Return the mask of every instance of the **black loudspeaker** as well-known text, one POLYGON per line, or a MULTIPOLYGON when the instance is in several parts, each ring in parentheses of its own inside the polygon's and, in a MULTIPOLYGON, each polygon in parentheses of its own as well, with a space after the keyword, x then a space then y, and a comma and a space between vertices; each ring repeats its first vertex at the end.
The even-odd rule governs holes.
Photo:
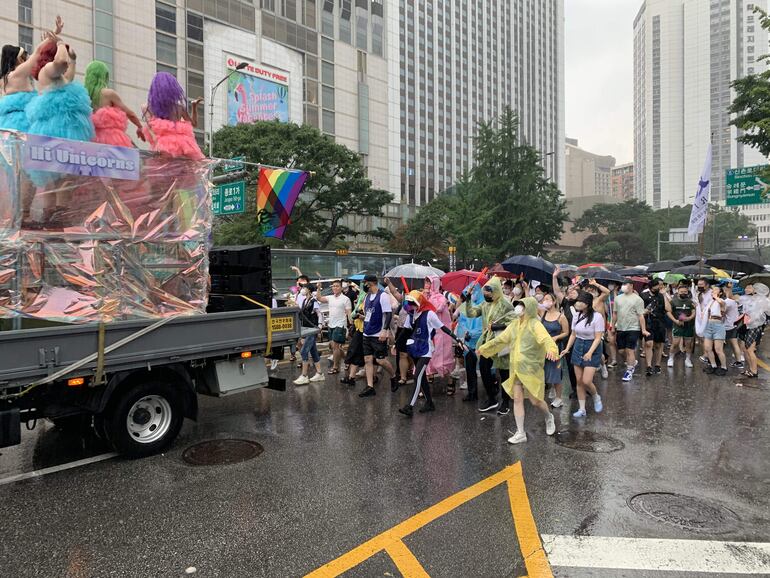
POLYGON ((271 271, 271 251, 269 246, 228 246, 224 247, 216 247, 209 252, 210 274, 239 274, 260 271, 271 271))
POLYGON ((272 279, 270 271, 259 271, 255 272, 240 274, 223 274, 211 273, 211 291, 214 293, 236 293, 259 294, 270 294, 272 290, 272 279))
MULTIPOLYGON (((239 295, 223 294, 210 294, 207 310, 208 313, 215 313, 229 311, 237 311, 259 309, 259 306, 243 298, 239 295)), ((260 294, 250 294, 245 296, 253 300, 266 306, 271 308, 272 300, 269 293, 262 293, 260 294)))

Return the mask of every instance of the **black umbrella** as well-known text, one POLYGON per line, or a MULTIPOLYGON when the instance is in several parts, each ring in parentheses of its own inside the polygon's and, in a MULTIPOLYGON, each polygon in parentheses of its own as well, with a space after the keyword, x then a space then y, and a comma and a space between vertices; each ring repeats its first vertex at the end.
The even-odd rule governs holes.
POLYGON ((646 272, 649 274, 663 272, 668 272, 676 268, 684 266, 680 261, 666 260, 654 263, 650 263, 646 272))
POLYGON ((622 276, 644 276, 647 272, 647 268, 644 266, 638 266, 634 267, 631 267, 620 269, 614 272, 622 276))
POLYGON ((714 277, 714 274, 710 267, 703 262, 700 261, 695 264, 680 267, 670 270, 670 274, 677 274, 684 275, 688 277, 714 277))
POLYGON ((619 284, 623 284, 627 280, 617 272, 609 271, 595 271, 583 275, 586 277, 593 279, 602 284, 613 283, 619 284))
POLYGON ((702 260, 702 256, 689 255, 691 256, 686 256, 679 259, 679 263, 680 262, 684 265, 693 265, 698 263, 702 260))
POLYGON ((714 255, 705 261, 707 265, 728 271, 732 273, 737 272, 743 272, 749 274, 757 273, 764 270, 764 266, 752 258, 746 255, 735 253, 724 253, 714 255))
POLYGON ((552 263, 542 258, 529 255, 517 255, 509 258, 502 262, 502 266, 508 271, 516 275, 523 275, 526 281, 536 281, 548 285, 552 284, 552 276, 556 266, 552 263))

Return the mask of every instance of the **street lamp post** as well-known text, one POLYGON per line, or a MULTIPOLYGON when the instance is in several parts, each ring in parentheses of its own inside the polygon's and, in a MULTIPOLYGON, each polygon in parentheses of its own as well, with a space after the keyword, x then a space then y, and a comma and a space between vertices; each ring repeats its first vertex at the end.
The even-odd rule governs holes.
POLYGON ((219 86, 229 79, 236 71, 240 71, 249 65, 245 62, 241 62, 223 78, 217 83, 210 88, 210 108, 209 131, 209 156, 213 158, 214 145, 213 147, 214 141, 213 121, 214 113, 214 100, 216 92, 219 86))

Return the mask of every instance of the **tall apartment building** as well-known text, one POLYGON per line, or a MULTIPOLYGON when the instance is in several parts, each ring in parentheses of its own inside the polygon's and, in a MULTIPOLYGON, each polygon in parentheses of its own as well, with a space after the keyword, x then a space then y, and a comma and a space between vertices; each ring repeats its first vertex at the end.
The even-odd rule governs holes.
MULTIPOLYGON (((729 86, 734 79, 766 70, 767 64, 758 58, 770 51, 767 32, 759 26, 758 17, 751 11, 755 5, 767 10, 768 0, 645 0, 633 22, 634 44, 634 103, 635 195, 656 208, 689 204, 694 197, 710 139, 713 144, 712 201, 724 201, 725 169, 768 163, 766 159, 754 149, 737 142, 738 130, 730 124, 729 107, 735 94, 729 86)), ((746 207, 748 214, 768 212, 760 207, 746 207)))
POLYGON ((627 164, 618 165, 612 168, 611 173, 611 193, 613 197, 623 200, 633 199, 635 195, 634 170, 634 163, 625 163, 627 164))
POLYGON ((566 181, 564 192, 567 199, 586 197, 597 197, 596 202, 601 202, 601 198, 612 197, 612 171, 615 165, 615 158, 611 156, 604 156, 592 153, 579 147, 578 140, 567 138, 565 150, 566 168, 566 181))
POLYGON ((481 2, 470 0, 399 0, 398 20, 391 19, 389 60, 393 78, 391 106, 391 118, 399 122, 391 126, 392 150, 401 157, 398 171, 402 203, 420 207, 454 183, 459 175, 473 165, 473 139, 479 122, 491 120, 507 105, 519 113, 521 138, 543 152, 547 175, 563 189, 565 180, 564 149, 564 0, 488 0, 481 2))

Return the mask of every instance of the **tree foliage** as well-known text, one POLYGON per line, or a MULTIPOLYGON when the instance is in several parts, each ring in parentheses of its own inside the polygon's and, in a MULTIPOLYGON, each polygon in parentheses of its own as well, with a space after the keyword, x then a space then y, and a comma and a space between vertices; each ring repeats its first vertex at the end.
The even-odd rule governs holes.
MULTIPOLYGON (((619 204, 599 204, 586 211, 573 225, 572 232, 587 231, 593 233, 583 243, 583 249, 576 260, 622 263, 632 265, 641 264, 655 260, 657 253, 658 231, 661 231, 661 259, 675 259, 699 251, 698 245, 673 245, 668 243, 668 230, 672 228, 686 228, 690 219, 691 205, 655 210, 639 200, 629 200, 619 204)), ((703 236, 704 253, 713 253, 724 251, 726 245, 745 235, 753 238, 755 228, 745 215, 736 210, 724 208, 718 205, 711 205, 703 236)))
MULTIPOLYGON (((243 155, 246 161, 273 166, 302 169, 314 173, 308 179, 304 191, 296 203, 286 235, 286 243, 292 246, 323 249, 343 245, 345 238, 364 234, 385 239, 389 238, 389 232, 383 229, 358 233, 343 223, 345 215, 368 216, 382 216, 382 208, 392 200, 392 195, 386 191, 374 189, 358 154, 312 127, 274 121, 264 121, 221 128, 215 135, 215 157, 226 158, 243 155)), ((255 192, 258 170, 247 165, 249 191, 246 214, 220 219, 215 228, 215 241, 222 244, 258 243, 263 241, 257 225, 255 192)))
POLYGON ((426 206, 399 231, 391 248, 413 252, 413 248, 422 247, 442 257, 450 244, 456 246, 458 258, 461 262, 476 258, 489 262, 502 259, 513 254, 541 253, 546 245, 554 243, 560 238, 566 218, 565 204, 557 186, 546 178, 541 163, 541 155, 535 148, 522 142, 516 114, 507 107, 497 120, 480 124, 475 143, 475 167, 448 192, 438 196, 426 206))

